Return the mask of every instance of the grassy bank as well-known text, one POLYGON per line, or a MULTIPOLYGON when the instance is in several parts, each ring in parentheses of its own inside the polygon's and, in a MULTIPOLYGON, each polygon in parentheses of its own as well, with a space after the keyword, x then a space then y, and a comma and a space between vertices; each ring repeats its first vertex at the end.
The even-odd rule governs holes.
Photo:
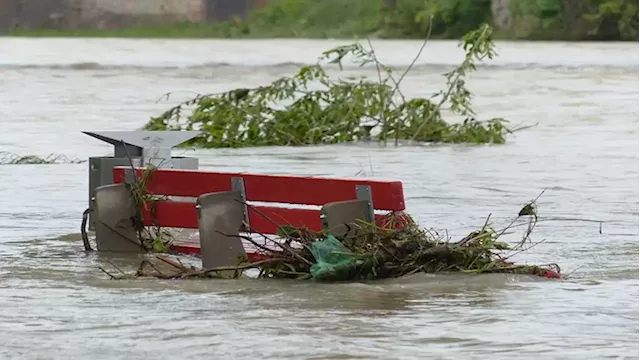
POLYGON ((46 29, 13 29, 10 34, 16 36, 124 37, 147 38, 351 38, 368 36, 386 38, 423 38, 429 25, 429 18, 433 19, 432 38, 458 38, 485 22, 492 23, 503 29, 495 33, 499 38, 531 40, 638 40, 638 2, 631 0, 509 0, 508 6, 493 14, 491 0, 397 0, 395 6, 389 7, 390 0, 271 0, 270 5, 252 12, 244 19, 237 18, 233 21, 207 24, 181 23, 163 27, 137 27, 107 30, 85 29, 81 30, 71 29, 56 30, 46 29))

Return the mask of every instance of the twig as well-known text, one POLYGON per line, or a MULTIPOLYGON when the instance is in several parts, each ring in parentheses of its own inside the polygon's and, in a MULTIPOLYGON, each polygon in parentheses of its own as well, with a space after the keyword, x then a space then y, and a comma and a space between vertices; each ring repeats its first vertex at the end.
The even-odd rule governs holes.
POLYGON ((180 265, 181 266, 184 268, 186 268, 186 267, 179 258, 176 258, 176 260, 180 265))
POLYGON ((133 173, 134 178, 137 182, 138 178, 137 173, 135 167, 133 163, 133 160, 131 156, 128 151, 127 146, 127 145, 122 138, 120 141, 122 144, 126 156, 128 160, 133 173))
POLYGON ((258 243, 250 237, 237 234, 227 234, 220 231, 215 231, 218 233, 225 236, 230 237, 234 237, 238 238, 243 239, 250 242, 250 243, 258 248, 267 252, 273 253, 277 253, 278 251, 273 250, 266 247, 258 243))
POLYGON ((434 15, 431 15, 429 19, 429 25, 426 37, 423 42, 421 47, 413 60, 407 68, 400 77, 396 83, 396 86, 392 93, 392 96, 398 89, 400 84, 404 78, 409 72, 413 67, 417 61, 420 57, 428 42, 430 38, 432 30, 433 20, 434 15))
POLYGON ((167 279, 169 279, 173 277, 172 275, 167 275, 165 274, 161 271, 150 261, 148 261, 147 264, 153 268, 157 273, 161 277, 167 279))
POLYGON ((506 130, 510 133, 514 133, 518 131, 525 130, 536 126, 540 124, 538 122, 534 124, 521 126, 513 129, 508 129, 506 130))
MULTIPOLYGON (((367 37, 366 39, 371 50, 370 55, 371 55, 376 66, 377 73, 380 85, 384 85, 381 74, 380 67, 382 64, 378 61, 377 56, 370 39, 367 37)), ((386 113, 384 110, 382 113, 382 119, 383 127, 386 131, 387 127, 387 118, 386 113)), ((386 97, 382 99, 383 101, 383 106, 386 110, 387 106, 387 101, 386 97)), ((384 136, 384 145, 386 146, 387 141, 386 132, 387 131, 383 132, 384 136)), ((394 95, 392 91, 391 97, 394 95)))
POLYGON ((195 94, 197 99, 198 98, 209 96, 213 96, 217 94, 202 94, 192 91, 172 91, 164 94, 159 97, 155 102, 156 104, 163 100, 163 99, 167 101, 169 100, 171 95, 175 93, 181 92, 195 94))
POLYGON ((166 258, 158 255, 154 256, 159 260, 160 260, 182 271, 188 271, 188 269, 182 265, 166 258))
POLYGON ((108 272, 103 268, 102 267, 98 267, 99 271, 100 270, 104 273, 110 277, 110 279, 116 279, 118 278, 108 272))
MULTIPOLYGON (((498 237, 502 236, 507 230, 511 228, 514 224, 521 216, 518 216, 514 218, 510 224, 499 232, 497 236, 498 237)), ((541 192, 534 200, 530 201, 527 205, 535 205, 536 201, 544 194, 547 189, 546 188, 541 191, 541 192)))
POLYGON ((514 249, 502 258, 505 260, 509 259, 512 257, 525 251, 527 251, 540 244, 545 242, 547 240, 545 239, 542 240, 538 242, 534 243, 533 243, 528 247, 523 247, 514 249))
MULTIPOLYGON (((266 239, 271 241, 284 250, 290 253, 295 257, 309 265, 314 265, 303 257, 298 254, 291 248, 285 245, 271 239, 258 232, 257 233, 261 235, 266 239)), ((286 234, 287 232, 278 224, 256 208, 251 205, 246 203, 247 202, 239 201, 262 217, 267 220, 274 224, 281 230, 286 234)))
MULTIPOLYGON (((602 225, 607 221, 601 220, 584 219, 578 218, 560 218, 554 217, 542 218, 538 217, 537 223, 555 222, 555 221, 560 222, 574 222, 572 221, 579 222, 589 222, 596 223, 600 224, 600 228, 602 228, 602 225)), ((501 230, 508 230, 513 228, 520 227, 527 225, 528 227, 529 223, 523 223, 519 224, 514 224, 501 230)), ((512 234, 506 232, 502 235, 512 234)))
POLYGON ((544 188, 536 198, 529 203, 531 204, 535 204, 540 197, 546 192, 547 188, 544 188))
POLYGON ((271 259, 260 260, 262 261, 253 262, 235 266, 224 266, 207 269, 205 269, 199 273, 206 274, 212 272, 225 271, 240 270, 260 267, 261 265, 278 262, 285 261, 289 259, 283 258, 269 258, 271 259))
POLYGON ((119 231, 115 228, 107 224, 103 221, 99 219, 95 220, 104 226, 111 231, 115 233, 121 237, 131 242, 136 245, 141 246, 144 251, 144 247, 141 241, 132 239, 126 236, 119 231))
POLYGON ((110 260, 106 260, 109 264, 119 271, 121 274, 125 275, 127 274, 116 265, 111 261, 110 260))
POLYGON ((574 270, 573 270, 569 272, 565 272, 563 275, 563 278, 566 279, 573 275, 574 274, 581 269, 585 267, 585 265, 584 265, 576 267, 574 270))
POLYGON ((489 213, 489 215, 488 215, 484 224, 481 230, 481 232, 485 230, 489 222, 490 218, 492 214, 493 213, 489 213))
MULTIPOLYGON (((443 92, 443 96, 439 103, 436 106, 436 107, 422 123, 415 132, 411 139, 414 140, 427 123, 433 118, 434 114, 439 113, 442 106, 449 98, 459 80, 461 79, 466 72, 461 71, 457 71, 453 81, 449 80, 449 87, 446 92, 443 92)), ((468 53, 468 55, 463 62, 456 70, 462 69, 466 66, 468 66, 472 59, 472 55, 468 53)), ((486 33, 487 29, 486 27, 482 29, 482 33, 471 47, 475 48, 483 38, 486 33)))

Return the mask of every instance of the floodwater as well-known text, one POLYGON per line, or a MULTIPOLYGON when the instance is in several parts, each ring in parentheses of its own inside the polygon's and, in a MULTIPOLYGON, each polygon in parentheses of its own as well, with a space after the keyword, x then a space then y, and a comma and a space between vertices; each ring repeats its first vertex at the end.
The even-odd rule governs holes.
MULTIPOLYGON (((539 203, 541 217, 604 221, 601 234, 597 221, 550 221, 540 223, 533 240, 547 240, 516 258, 521 263, 558 263, 570 276, 563 281, 511 276, 420 275, 393 281, 330 285, 277 281, 112 281, 97 268, 111 261, 131 270, 138 261, 84 253, 77 234, 87 201, 87 164, 0 165, 0 359, 356 359, 577 359, 638 359, 638 43, 498 43, 500 57, 479 68, 469 82, 479 115, 506 117, 515 125, 539 125, 512 135, 502 146, 467 146, 381 147, 373 145, 195 151, 175 151, 200 158, 202 168, 231 171, 387 178, 404 181, 408 211, 422 223, 457 238, 482 225, 490 212, 495 226, 505 226, 525 203, 547 188, 539 203)), ((197 93, 219 92, 234 87, 259 85, 297 70, 297 65, 313 63, 321 51, 346 42, 332 41, 220 41, 36 39, 0 38, 0 150, 25 155, 63 154, 74 160, 111 153, 110 146, 80 133, 84 130, 133 130, 178 101, 197 93), (178 92, 170 101, 155 102, 166 92, 178 92)), ((431 95, 444 85, 443 73, 463 57, 455 42, 432 42, 402 85, 405 95, 431 95)), ((374 41, 382 60, 394 66, 408 66, 421 43, 408 41, 374 41)), ((351 74, 376 74, 368 68, 347 70, 351 74)))

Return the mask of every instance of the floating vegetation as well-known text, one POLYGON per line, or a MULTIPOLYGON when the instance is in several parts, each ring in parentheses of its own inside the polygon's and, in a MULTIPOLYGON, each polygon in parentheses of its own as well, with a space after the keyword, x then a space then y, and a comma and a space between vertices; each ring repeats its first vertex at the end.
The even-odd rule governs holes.
POLYGON ((392 140, 397 146, 400 139, 422 143, 446 143, 503 144, 507 134, 520 129, 509 129, 502 118, 479 120, 471 102, 472 95, 466 84, 466 77, 475 70, 478 62, 494 58, 497 54, 492 37, 493 29, 487 24, 463 36, 459 44, 466 53, 460 65, 445 74, 446 88, 429 98, 407 98, 400 89, 401 83, 423 52, 429 36, 409 67, 401 74, 396 74, 393 69, 380 61, 370 42, 365 46, 359 43, 338 47, 324 52, 316 65, 303 67, 293 76, 280 78, 268 85, 251 88, 240 88, 217 94, 199 95, 170 109, 158 117, 152 118, 145 126, 145 130, 199 130, 202 134, 183 145, 213 148, 259 146, 274 146, 345 143, 374 138, 385 144, 392 140), (345 59, 351 59, 361 67, 367 65, 375 66, 378 75, 375 79, 359 78, 331 78, 327 72, 327 66, 337 66, 342 71, 345 59), (441 116, 444 109, 463 119, 460 123, 449 123, 441 116), (182 115, 188 111, 193 111, 189 116, 182 115))
POLYGON ((4 152, 0 152, 0 165, 13 165, 36 164, 78 164, 86 162, 86 160, 75 159, 71 159, 64 155, 56 154, 51 154, 45 157, 42 157, 34 155, 21 155, 9 152, 4 152))
MULTIPOLYGON (((147 182, 152 173, 156 170, 156 166, 150 163, 145 166, 145 170, 138 175, 132 165, 132 173, 136 175, 136 179, 127 185, 134 201, 134 205, 137 210, 136 215, 132 220, 140 243, 143 250, 147 251, 164 252, 168 251, 173 242, 173 236, 168 230, 158 226, 144 226, 144 221, 141 210, 148 209, 151 214, 155 214, 155 202, 161 200, 167 200, 168 196, 157 195, 151 194, 146 191, 147 182)), ((129 156, 130 163, 133 164, 132 160, 129 156)), ((154 223, 156 219, 152 216, 154 223)))

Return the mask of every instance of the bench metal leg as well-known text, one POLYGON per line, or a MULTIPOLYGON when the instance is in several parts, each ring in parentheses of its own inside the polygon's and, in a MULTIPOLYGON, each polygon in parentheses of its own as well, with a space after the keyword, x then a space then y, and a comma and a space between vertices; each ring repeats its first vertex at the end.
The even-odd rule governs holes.
POLYGON ((199 229, 202 264, 205 269, 223 266, 233 266, 238 264, 240 259, 247 256, 241 240, 238 236, 244 217, 244 205, 241 192, 236 191, 202 194, 197 200, 199 229))
POLYGON ((369 214, 368 217, 372 222, 375 217, 371 187, 368 185, 356 185, 356 196, 358 200, 364 200, 368 201, 368 210, 369 214))
POLYGON ((133 222, 136 213, 133 199, 125 184, 114 184, 97 187, 95 191, 94 211, 95 219, 96 246, 98 251, 127 252, 142 252, 142 248, 138 239, 133 222))
POLYGON ((351 234, 349 231, 349 227, 344 224, 353 224, 358 220, 362 220, 371 223, 373 221, 370 209, 370 202, 367 200, 350 200, 346 201, 342 201, 325 204, 321 209, 321 214, 324 224, 327 228, 330 234, 336 237, 344 237, 351 234))

